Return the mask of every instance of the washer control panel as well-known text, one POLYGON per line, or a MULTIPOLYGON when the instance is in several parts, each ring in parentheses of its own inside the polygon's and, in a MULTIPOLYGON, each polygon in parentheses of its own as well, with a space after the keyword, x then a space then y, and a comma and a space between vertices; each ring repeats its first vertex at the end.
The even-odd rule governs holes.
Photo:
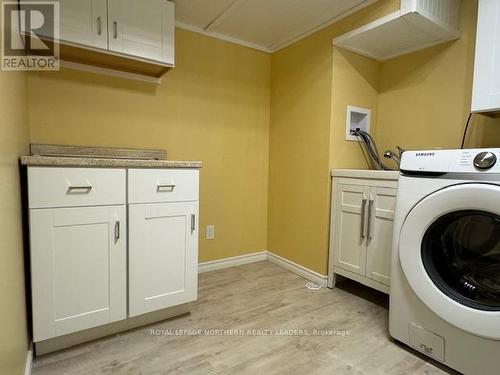
POLYGON ((497 159, 496 155, 492 152, 480 152, 480 153, 476 155, 473 161, 474 166, 478 169, 482 170, 486 170, 491 168, 496 164, 497 160, 497 159))
POLYGON ((500 163, 497 165, 497 161, 500 156, 500 149, 471 149, 469 150, 461 150, 461 155, 458 164, 451 162, 449 170, 451 172, 465 172, 467 173, 474 172, 487 173, 485 172, 496 173, 500 173, 500 163))
POLYGON ((469 149, 465 150, 439 150, 417 151, 407 151, 402 154, 401 171, 412 172, 445 173, 495 173, 500 174, 500 163, 496 163, 500 155, 500 149, 469 149))

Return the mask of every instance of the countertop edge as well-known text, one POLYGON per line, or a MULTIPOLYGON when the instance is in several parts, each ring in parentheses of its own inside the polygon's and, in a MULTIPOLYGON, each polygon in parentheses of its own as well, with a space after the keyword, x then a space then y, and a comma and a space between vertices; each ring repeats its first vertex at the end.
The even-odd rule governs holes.
POLYGON ((346 169, 332 169, 330 173, 332 177, 360 178, 379 179, 388 180, 392 180, 396 181, 399 179, 400 171, 392 171, 370 170, 346 169))
POLYGON ((101 168, 138 168, 151 169, 155 168, 162 169, 201 169, 203 165, 201 161, 189 161, 167 160, 145 160, 123 159, 90 158, 84 157, 80 158, 74 157, 33 156, 22 156, 20 159, 22 165, 29 167, 75 167, 90 168, 94 167, 101 168))

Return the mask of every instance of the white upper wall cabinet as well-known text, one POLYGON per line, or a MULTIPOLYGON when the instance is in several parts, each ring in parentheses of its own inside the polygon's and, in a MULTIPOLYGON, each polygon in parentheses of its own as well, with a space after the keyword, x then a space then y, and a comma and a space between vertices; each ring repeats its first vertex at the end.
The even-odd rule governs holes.
POLYGON ((107 49, 107 9, 106 0, 62 0, 60 3, 60 29, 61 39, 68 42, 77 43, 99 48, 107 49))
MULTIPOLYGON (((108 49, 107 24, 107 0, 59 0, 60 20, 60 39, 64 42, 74 43, 97 48, 108 49)), ((40 29, 37 29, 37 33, 52 39, 52 29, 47 27, 52 22, 45 22, 40 29)), ((45 0, 20 0, 21 9, 26 4, 34 2, 42 2, 45 0)))
POLYGON ((476 47, 472 104, 472 112, 495 112, 500 111, 500 0, 480 0, 479 3, 476 47))
POLYGON ((165 0, 149 0, 145 1, 129 0, 108 0, 108 21, 109 49, 112 51, 159 61, 174 65, 174 4, 165 0))
MULTIPOLYGON (((145 75, 159 76, 175 64, 174 47, 175 21, 175 3, 166 0, 60 0, 60 24, 61 58, 63 60, 127 71, 127 63, 134 59, 134 63, 130 68, 130 72, 140 74, 144 71, 145 75), (138 65, 138 61, 149 66, 138 65), (163 68, 156 70, 152 65, 163 68)), ((42 27, 38 33, 49 38, 54 36, 47 30, 42 27)), ((25 4, 30 4, 30 0, 19 0, 21 7, 25 4)))

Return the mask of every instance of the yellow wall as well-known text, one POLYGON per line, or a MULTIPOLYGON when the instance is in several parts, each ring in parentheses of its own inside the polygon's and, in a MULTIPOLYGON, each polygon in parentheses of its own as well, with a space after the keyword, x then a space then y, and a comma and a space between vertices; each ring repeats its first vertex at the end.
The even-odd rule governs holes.
POLYGON ((28 340, 26 320, 23 245, 21 221, 21 212, 18 156, 27 154, 29 139, 26 99, 26 78, 24 74, 15 72, 0 72, 0 219, 0 299, 1 303, 0 314, 0 374, 19 375, 24 373, 24 369, 28 347, 28 340))
POLYGON ((365 108, 371 110, 371 118, 370 131, 372 135, 376 134, 378 109, 378 93, 380 81, 381 64, 376 61, 339 48, 333 48, 333 68, 332 81, 330 133, 330 168, 342 168, 365 169, 369 167, 358 142, 345 140, 347 109, 348 105, 365 108))
MULTIPOLYGON (((328 228, 330 184, 330 168, 367 168, 358 143, 345 141, 345 107, 349 104, 372 109, 372 129, 381 150, 398 145, 408 148, 457 147, 470 106, 475 27, 476 0, 462 2, 462 38, 458 41, 382 63, 331 47, 332 38, 398 9, 400 0, 380 0, 374 4, 270 56, 263 53, 178 29, 176 37, 177 67, 167 74, 159 87, 120 79, 67 70, 55 73, 29 73, 26 87, 24 74, 0 73, 0 114, 0 170, 2 183, 0 187, 0 226, 2 230, 0 299, 4 302, 0 315, 3 331, 0 337, 0 373, 22 373, 27 347, 17 156, 28 151, 28 110, 31 142, 85 145, 168 149, 170 159, 200 159, 205 163, 201 173, 201 229, 207 224, 216 225, 216 241, 207 241, 200 235, 200 261, 224 258, 267 249, 322 274, 326 274, 328 246, 328 228)), ((498 146, 500 142, 500 120, 476 115, 471 128, 468 146, 498 146)))
MULTIPOLYGON (((399 145, 409 149, 436 148, 458 148, 467 117, 470 110, 477 1, 462 1, 461 20, 462 36, 460 40, 381 63, 344 50, 330 47, 332 38, 373 19, 398 9, 400 1, 381 1, 273 55, 272 76, 272 103, 271 107, 268 246, 270 250, 322 274, 326 274, 328 245, 327 241, 330 181, 328 177, 329 168, 366 168, 367 164, 358 143, 345 141, 346 105, 353 105, 372 109, 372 133, 379 146, 379 151, 399 145)), ((466 147, 498 147, 500 143, 500 120, 480 115, 474 115, 466 147)))
MULTIPOLYGON (((330 174, 330 128, 332 97, 332 38, 398 9, 399 0, 380 0, 374 4, 273 54, 272 59, 271 117, 270 140, 268 250, 322 274, 326 274, 328 247, 328 231, 330 174)), ((350 150, 358 145, 347 145, 350 150)), ((353 166, 358 166, 361 162, 354 162, 353 166)))
POLYGON ((266 250, 268 173, 268 142, 270 111, 270 71, 271 57, 267 54, 179 29, 176 32, 176 68, 165 75, 162 84, 158 87, 126 80, 67 70, 51 73, 30 73, 28 79, 31 142, 45 143, 167 149, 169 159, 198 159, 203 161, 200 184, 200 262, 266 250), (215 224, 216 240, 205 241, 203 229, 206 224, 215 224))
MULTIPOLYGON (((448 148, 459 148, 463 131, 470 109, 473 73, 477 2, 474 0, 462 1, 461 18, 462 39, 447 44, 388 61, 382 64, 378 108, 378 127, 376 135, 381 150, 393 147, 397 144, 407 149, 448 148)), ((470 136, 466 145, 470 147, 500 146, 500 120, 492 120, 480 115, 475 115, 470 126, 470 136)))
MULTIPOLYGON (((177 67, 166 75, 160 87, 73 71, 30 74, 28 80, 31 141, 35 142, 110 146, 167 148, 171 159, 201 159, 204 163, 201 177, 201 226, 216 224, 216 241, 200 241, 200 262, 267 249, 324 275, 327 263, 330 183, 329 172, 331 168, 367 168, 359 143, 345 141, 345 106, 349 104, 372 109, 372 133, 378 141, 380 150, 398 145, 409 148, 457 147, 470 101, 473 53, 475 1, 463 2, 462 18, 463 38, 458 41, 383 63, 377 62, 331 46, 331 40, 337 36, 398 9, 400 0, 380 0, 370 6, 287 47, 271 56, 179 29, 177 33, 177 67)), ((494 120, 477 118, 473 123, 469 144, 491 145, 496 131, 494 120)))

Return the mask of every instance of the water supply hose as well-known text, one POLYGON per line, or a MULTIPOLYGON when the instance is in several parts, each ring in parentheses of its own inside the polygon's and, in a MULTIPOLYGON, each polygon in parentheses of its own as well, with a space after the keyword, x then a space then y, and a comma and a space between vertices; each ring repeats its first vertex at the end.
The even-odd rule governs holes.
POLYGON ((371 162, 372 162, 372 168, 374 165, 376 169, 381 170, 393 170, 390 168, 383 164, 379 156, 378 150, 374 141, 372 137, 368 133, 361 130, 353 130, 354 135, 361 139, 362 142, 371 162))

